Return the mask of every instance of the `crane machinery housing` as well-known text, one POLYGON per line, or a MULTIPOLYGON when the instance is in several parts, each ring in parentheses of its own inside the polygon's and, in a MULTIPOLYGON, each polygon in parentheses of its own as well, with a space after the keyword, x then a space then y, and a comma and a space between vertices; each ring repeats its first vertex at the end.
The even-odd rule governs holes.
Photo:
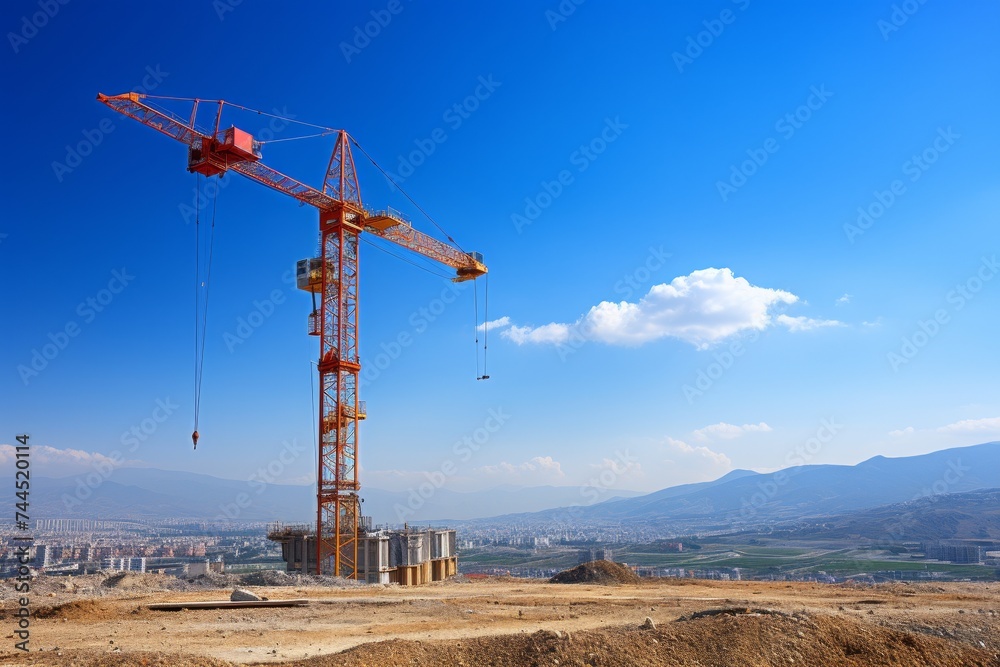
POLYGON ((360 512, 358 453, 359 422, 367 418, 365 402, 358 395, 361 365, 358 342, 359 284, 359 235, 375 235, 456 270, 455 282, 475 279, 488 273, 481 254, 463 252, 449 236, 450 244, 418 231, 401 214, 388 208, 378 210, 364 207, 350 144, 360 147, 344 130, 325 128, 323 134, 335 134, 335 145, 319 190, 281 173, 261 162, 260 143, 250 133, 234 126, 219 129, 224 105, 254 111, 228 102, 193 98, 164 98, 132 92, 119 95, 98 94, 97 99, 112 109, 188 146, 188 170, 208 177, 220 176, 231 170, 319 210, 320 255, 297 262, 297 287, 320 297, 308 319, 308 333, 319 338, 318 378, 319 386, 317 496, 315 535, 307 527, 274 525, 268 536, 281 542, 289 569, 377 581, 395 580, 406 585, 456 574, 455 533, 449 530, 372 531, 370 523, 360 512), (153 99, 167 99, 192 103, 188 119, 159 107, 153 99), (200 104, 215 104, 214 122, 210 130, 197 129, 196 122, 200 104))

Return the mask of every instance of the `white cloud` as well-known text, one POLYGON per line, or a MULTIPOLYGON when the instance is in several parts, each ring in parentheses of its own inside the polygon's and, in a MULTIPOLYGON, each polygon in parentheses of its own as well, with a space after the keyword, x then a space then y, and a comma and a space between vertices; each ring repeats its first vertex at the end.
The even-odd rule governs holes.
POLYGON ((721 422, 693 431, 693 434, 696 439, 702 441, 709 441, 714 438, 727 439, 735 439, 747 433, 758 432, 769 432, 773 430, 768 424, 761 422, 758 424, 745 424, 741 426, 737 425, 721 422))
POLYGON ((883 323, 881 315, 873 321, 863 321, 862 326, 869 328, 881 327, 883 323))
MULTIPOLYGON (((120 467, 141 465, 140 461, 126 460, 119 456, 114 459, 99 453, 68 448, 62 449, 44 445, 31 445, 31 458, 34 469, 41 475, 48 477, 59 477, 91 472, 97 469, 107 471, 120 467)), ((0 467, 12 466, 16 460, 16 448, 12 445, 0 443, 0 467)))
MULTIPOLYGON (((709 444, 693 444, 671 437, 664 437, 654 442, 644 442, 635 453, 634 459, 641 464, 641 474, 618 478, 626 481, 617 486, 617 488, 641 488, 647 491, 653 491, 680 484, 693 483, 717 479, 733 470, 733 461, 725 454, 713 450, 709 444)), ((612 469, 612 463, 605 461, 600 466, 612 469)), ((599 466, 590 465, 592 471, 599 466)), ((624 465, 619 461, 619 469, 624 465)), ((594 477, 595 473, 591 472, 589 476, 594 477)))
POLYGON ((492 330, 509 326, 511 322, 509 316, 504 316, 500 318, 480 324, 476 327, 476 330, 482 332, 487 330, 492 331, 492 330))
POLYGON ((836 305, 845 305, 849 303, 852 297, 852 295, 845 293, 835 301, 836 305))
POLYGON ((552 323, 535 328, 523 326, 513 326, 502 332, 501 336, 505 337, 520 345, 526 343, 547 343, 558 344, 569 340, 571 330, 570 325, 552 323))
POLYGON ((571 336, 616 345, 636 346, 666 337, 678 338, 703 350, 730 336, 748 330, 764 330, 773 323, 771 309, 778 304, 794 304, 800 299, 787 291, 753 286, 743 277, 735 277, 730 269, 706 268, 675 278, 669 283, 654 285, 637 303, 604 301, 593 307, 573 324, 552 323, 538 327, 514 326, 500 334, 516 343, 565 343, 571 336))
POLYGON ((1000 432, 1000 417, 970 420, 963 420, 939 428, 938 431, 942 432, 957 433, 972 433, 995 432, 1000 432))
POLYGON ((678 456, 687 460, 694 459, 699 460, 713 468, 724 468, 728 471, 732 467, 732 463, 728 456, 722 453, 716 452, 704 446, 692 446, 682 441, 670 437, 666 437, 665 445, 671 455, 678 456))
POLYGON ((908 426, 903 429, 897 429, 889 432, 888 435, 895 438, 905 437, 913 434, 915 431, 914 427, 908 426))
POLYGON ((777 317, 777 322, 787 327, 792 332, 810 331, 819 328, 844 326, 844 323, 837 320, 825 320, 809 318, 804 316, 799 316, 793 317, 782 314, 777 317))
POLYGON ((599 464, 589 464, 589 467, 601 472, 605 471, 609 471, 618 476, 627 476, 640 477, 644 476, 644 472, 640 463, 636 461, 604 458, 599 464))
POLYGON ((503 462, 496 465, 487 465, 473 469, 472 474, 486 477, 494 481, 500 481, 525 485, 551 483, 562 479, 565 475, 561 468, 561 464, 550 456, 537 456, 519 464, 514 464, 503 462))

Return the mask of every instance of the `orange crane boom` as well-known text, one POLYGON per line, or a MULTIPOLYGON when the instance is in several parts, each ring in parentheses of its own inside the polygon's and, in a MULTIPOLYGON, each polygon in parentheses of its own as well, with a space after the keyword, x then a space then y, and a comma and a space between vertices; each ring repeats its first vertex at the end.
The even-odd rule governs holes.
MULTIPOLYGON (((226 129, 219 140, 218 124, 224 100, 193 100, 191 117, 187 122, 142 102, 146 95, 134 93, 110 96, 99 93, 96 99, 118 112, 188 145, 194 152, 200 152, 201 165, 189 165, 189 169, 210 176, 219 175, 230 169, 262 184, 322 210, 332 210, 343 203, 352 203, 361 209, 361 196, 348 146, 341 145, 350 139, 345 131, 340 131, 325 183, 334 192, 320 191, 261 163, 259 150, 253 150, 252 136, 235 128, 226 129), (195 128, 194 123, 200 102, 217 103, 219 107, 213 134, 207 134, 195 128), (345 197, 331 181, 331 172, 341 150, 346 152, 350 165, 345 197), (241 138, 250 140, 241 151, 239 143, 241 138)), ((401 216, 392 211, 363 211, 363 230, 386 239, 457 270, 456 281, 473 279, 489 271, 475 253, 470 254, 415 229, 401 216)))
POLYGON ((360 359, 358 352, 358 244, 360 233, 371 233, 456 270, 455 282, 478 278, 488 272, 480 254, 467 252, 415 229, 402 215, 389 209, 379 211, 364 208, 350 145, 353 141, 345 130, 329 130, 338 135, 321 190, 314 188, 261 163, 260 145, 251 134, 233 126, 219 131, 224 100, 185 99, 193 104, 187 120, 152 105, 149 96, 132 92, 113 96, 97 94, 101 103, 188 146, 188 170, 210 177, 232 170, 319 210, 321 256, 297 262, 297 287, 321 296, 320 305, 309 315, 309 334, 320 337, 319 374, 319 460, 317 482, 316 574, 329 573, 350 578, 357 578, 360 503, 357 459, 359 422, 367 417, 365 403, 358 398, 360 359), (217 104, 212 131, 198 130, 196 122, 200 102, 217 104))

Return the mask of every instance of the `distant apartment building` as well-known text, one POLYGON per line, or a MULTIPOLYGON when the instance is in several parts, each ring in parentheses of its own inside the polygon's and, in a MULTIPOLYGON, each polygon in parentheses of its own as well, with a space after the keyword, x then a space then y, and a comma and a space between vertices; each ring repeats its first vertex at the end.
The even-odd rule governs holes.
POLYGON ((108 557, 101 560, 102 569, 113 571, 129 571, 143 573, 146 571, 146 557, 108 557))
POLYGON ((48 545, 36 545, 35 550, 34 563, 35 567, 42 568, 49 566, 52 562, 52 548, 48 545))
POLYGON ((593 547, 595 548, 582 549, 578 555, 578 562, 583 563, 600 560, 613 561, 613 550, 601 547, 593 547))
POLYGON ((218 573, 224 572, 224 564, 222 560, 209 561, 207 558, 205 560, 188 563, 186 567, 186 575, 193 577, 205 575, 211 572, 218 573))
POLYGON ((124 558, 106 557, 101 560, 101 567, 103 570, 114 571, 120 571, 126 569, 124 558))
POLYGON ((958 564, 982 564, 984 555, 982 547, 963 544, 951 544, 941 543, 924 545, 924 552, 927 558, 936 560, 952 562, 958 564))

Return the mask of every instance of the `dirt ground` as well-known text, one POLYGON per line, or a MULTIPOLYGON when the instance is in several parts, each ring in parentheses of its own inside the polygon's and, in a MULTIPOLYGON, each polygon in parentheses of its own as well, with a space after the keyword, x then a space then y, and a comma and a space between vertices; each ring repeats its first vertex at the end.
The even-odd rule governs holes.
POLYGON ((522 579, 457 580, 418 587, 307 586, 248 586, 269 599, 307 598, 312 602, 306 607, 159 612, 146 609, 147 604, 167 601, 228 599, 231 588, 181 587, 158 575, 133 575, 109 584, 97 575, 68 581, 56 578, 36 582, 33 591, 30 654, 15 650, 12 584, 4 583, 0 665, 154 666, 307 665, 311 667, 414 665, 597 665, 806 666, 861 665, 925 666, 1000 665, 1000 584, 896 584, 872 587, 774 582, 724 582, 666 579, 627 585, 558 584, 522 579))

